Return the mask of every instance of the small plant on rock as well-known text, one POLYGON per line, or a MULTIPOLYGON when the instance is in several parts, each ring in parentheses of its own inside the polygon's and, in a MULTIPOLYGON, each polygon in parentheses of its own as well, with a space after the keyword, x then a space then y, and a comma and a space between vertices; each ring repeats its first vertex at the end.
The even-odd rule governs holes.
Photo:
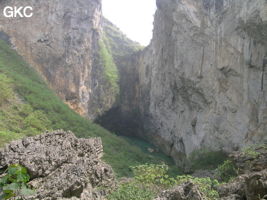
POLYGON ((201 178, 195 177, 188 175, 184 175, 182 176, 178 176, 177 179, 177 184, 179 185, 187 182, 191 182, 196 185, 198 186, 200 192, 204 195, 204 199, 209 200, 217 200, 219 197, 219 195, 215 188, 219 183, 217 180, 209 178, 201 178))
POLYGON ((256 158, 261 154, 255 150, 256 146, 251 146, 246 148, 245 148, 241 151, 246 155, 255 159, 256 158))
POLYGON ((2 196, 0 196, 0 199, 9 199, 13 197, 18 197, 16 196, 23 197, 28 196, 34 194, 34 191, 26 184, 29 182, 30 178, 29 173, 28 175, 27 169, 18 164, 14 164, 9 166, 6 172, 6 175, 1 178, 0 181, 0 187, 2 191, 2 196))

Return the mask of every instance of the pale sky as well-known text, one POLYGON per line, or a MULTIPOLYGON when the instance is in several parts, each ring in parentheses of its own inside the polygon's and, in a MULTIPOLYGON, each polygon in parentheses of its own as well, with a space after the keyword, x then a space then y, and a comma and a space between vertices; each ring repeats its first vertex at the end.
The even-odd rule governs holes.
POLYGON ((156 0, 102 0, 103 11, 103 15, 108 19, 114 24, 121 29, 122 32, 128 36, 131 40, 136 41, 145 46, 148 45, 152 37, 154 14, 156 10, 156 0))

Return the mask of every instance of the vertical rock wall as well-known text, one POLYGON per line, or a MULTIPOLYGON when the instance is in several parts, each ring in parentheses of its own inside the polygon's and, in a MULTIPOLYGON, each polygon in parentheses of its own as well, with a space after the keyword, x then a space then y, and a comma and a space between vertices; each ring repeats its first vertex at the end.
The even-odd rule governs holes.
POLYGON ((266 16, 267 0, 157 0, 158 9, 155 16, 153 40, 149 47, 138 57, 135 66, 138 82, 134 85, 139 88, 130 102, 126 100, 122 107, 125 112, 130 108, 138 109, 142 123, 142 135, 163 149, 167 154, 172 156, 178 164, 184 156, 188 156, 194 151, 200 149, 231 151, 252 143, 262 141, 267 137, 267 51, 267 25, 266 16))
POLYGON ((2 0, 0 3, 1 12, 5 6, 32 6, 34 14, 32 18, 5 18, 1 13, 0 18, 0 32, 4 32, 5 34, 9 35, 9 39, 19 54, 23 56, 25 60, 38 70, 48 83, 65 102, 72 108, 79 113, 93 119, 111 107, 115 100, 115 94, 110 93, 110 87, 107 83, 103 74, 103 65, 99 57, 99 47, 98 43, 101 31, 101 0, 78 0, 74 1, 68 0, 48 0, 44 1, 34 0, 2 0))

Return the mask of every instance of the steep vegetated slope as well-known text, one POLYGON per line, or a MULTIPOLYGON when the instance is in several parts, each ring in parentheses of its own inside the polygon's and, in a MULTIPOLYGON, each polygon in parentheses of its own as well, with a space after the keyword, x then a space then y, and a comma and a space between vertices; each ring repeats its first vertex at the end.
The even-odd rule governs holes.
POLYGON ((0 147, 9 141, 28 136, 39 134, 46 130, 54 130, 58 129, 71 130, 79 137, 101 137, 104 148, 104 159, 111 164, 118 176, 127 176, 132 174, 129 167, 144 163, 159 163, 164 162, 172 164, 171 160, 158 153, 150 153, 145 149, 140 148, 132 144, 125 139, 112 134, 101 127, 92 123, 79 115, 62 102, 56 95, 46 84, 38 74, 13 50, 4 41, 0 40, 0 94, 0 147))
POLYGON ((121 85, 125 85, 121 94, 130 94, 124 95, 120 109, 120 114, 124 120, 128 117, 128 121, 132 124, 132 118, 138 118, 135 134, 145 138, 163 149, 165 153, 172 156, 178 164, 184 165, 184 158, 189 158, 192 154, 197 158, 199 152, 216 151, 230 152, 244 146, 266 140, 266 132, 267 126, 266 115, 267 105, 266 86, 267 48, 266 44, 267 34, 267 2, 263 0, 183 0, 179 1, 163 0, 157 0, 157 11, 155 17, 154 35, 150 46, 141 53, 137 53, 130 58, 126 64, 121 85))

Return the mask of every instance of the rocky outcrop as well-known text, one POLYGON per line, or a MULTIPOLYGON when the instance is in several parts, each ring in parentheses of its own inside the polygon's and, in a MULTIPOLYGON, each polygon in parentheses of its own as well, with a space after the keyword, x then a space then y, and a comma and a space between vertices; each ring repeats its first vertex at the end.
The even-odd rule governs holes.
MULTIPOLYGON (((264 171, 253 173, 243 175, 237 178, 231 182, 226 184, 220 185, 217 187, 220 197, 217 199, 224 200, 244 200, 242 199, 251 200, 256 200, 258 199, 263 200, 267 198, 267 172, 265 169, 264 171)), ((177 186, 170 190, 165 191, 160 194, 155 200, 203 200, 207 198, 201 193, 196 185, 190 182, 177 186)))
POLYGON ((190 182, 186 183, 183 183, 185 184, 176 187, 176 188, 162 192, 158 197, 153 200, 203 200, 203 196, 198 189, 197 186, 190 182))
POLYGON ((30 184, 36 190, 36 194, 31 197, 27 197, 27 200, 33 199, 36 200, 65 199, 98 200, 103 199, 107 192, 113 188, 114 180, 114 176, 111 167, 100 160, 102 156, 103 150, 101 138, 81 139, 76 138, 72 132, 55 131, 54 132, 46 133, 38 136, 26 138, 18 141, 13 142, 0 151, 0 168, 3 169, 12 164, 19 164, 27 168, 31 178, 30 184))
POLYGON ((78 113, 93 119, 100 115, 111 107, 115 101, 116 95, 112 93, 110 87, 104 75, 104 67, 99 55, 99 39, 102 31, 101 22, 101 0, 79 0, 75 1, 67 0, 49 0, 45 1, 33 0, 25 0, 21 1, 13 0, 8 1, 2 0, 0 3, 1 10, 0 21, 0 36, 6 34, 9 40, 20 55, 30 64, 40 72, 47 82, 66 103, 78 113), (34 15, 30 18, 5 18, 2 14, 2 9, 6 6, 32 6, 34 15))
POLYGON ((244 150, 246 151, 235 152, 231 155, 231 159, 235 166, 239 175, 239 176, 228 183, 224 184, 218 186, 217 189, 221 198, 227 200, 232 200, 244 199, 248 200, 265 199, 267 198, 267 172, 266 168, 267 164, 267 150, 266 145, 261 145, 251 148, 244 150))
POLYGON ((230 183, 222 185, 218 187, 218 191, 220 195, 221 198, 227 200, 234 199, 232 200, 244 199, 248 200, 265 199, 267 198, 267 172, 265 169, 264 171, 251 173, 240 176, 230 183))
MULTIPOLYGON (((126 91, 120 92, 132 94, 130 98, 126 97, 122 102, 124 103, 121 107, 125 115, 129 110, 137 112, 142 125, 136 127, 142 129, 134 132, 151 141, 162 149, 167 154, 172 156, 178 165, 184 165, 181 161, 193 152, 199 149, 219 150, 230 152, 248 144, 266 140, 267 92, 266 84, 267 80, 266 72, 267 54, 266 50, 267 28, 267 2, 263 0, 182 0, 178 1, 164 0, 157 0, 158 9, 155 16, 154 36, 150 45, 141 55, 137 55, 128 70, 128 78, 135 77, 134 85, 125 87, 126 91)), ((127 76, 123 79, 127 80, 127 76)))
POLYGON ((267 145, 262 144, 255 147, 251 147, 244 150, 240 152, 235 152, 230 155, 230 158, 235 165, 238 170, 239 175, 240 174, 244 174, 250 172, 259 172, 263 170, 267 169, 267 145))
MULTIPOLYGON (((267 160, 266 161, 267 156, 266 152, 267 152, 266 144, 264 145, 257 146, 249 148, 244 151, 235 152, 231 154, 231 159, 238 172, 238 176, 231 179, 228 183, 224 183, 213 185, 212 188, 216 192, 217 190, 219 197, 215 199, 226 200, 258 200, 256 199, 262 200, 267 199, 267 172, 266 168, 267 160)), ((169 190, 163 192, 154 200, 191 200, 195 199, 199 200, 206 199, 205 194, 200 192, 209 192, 211 191, 203 190, 203 186, 201 191, 199 186, 200 186, 206 182, 195 182, 193 183, 189 181, 184 183, 169 190)))

